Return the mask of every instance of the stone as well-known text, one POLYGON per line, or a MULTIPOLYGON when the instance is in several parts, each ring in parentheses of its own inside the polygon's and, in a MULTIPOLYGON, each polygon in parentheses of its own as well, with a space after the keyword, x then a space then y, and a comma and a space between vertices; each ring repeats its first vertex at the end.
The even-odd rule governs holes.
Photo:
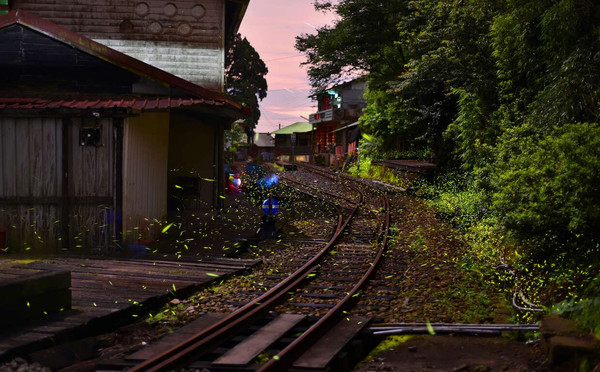
POLYGON ((595 338, 589 333, 583 331, 578 327, 574 321, 555 315, 548 315, 543 318, 540 325, 541 337, 541 344, 543 349, 547 354, 550 365, 556 365, 570 360, 577 359, 589 356, 598 356, 600 351, 600 346, 595 338))
POLYGON ((595 339, 569 336, 554 336, 549 339, 549 346, 548 359, 551 365, 556 365, 576 358, 579 359, 586 356, 593 356, 598 349, 595 339))
POLYGON ((468 371, 470 367, 469 366, 468 364, 463 364, 453 369, 452 372, 457 372, 468 371))
POLYGON ((540 324, 541 340, 541 344, 544 351, 548 354, 549 352, 549 340, 555 336, 560 336, 581 337, 585 335, 578 327, 574 321, 553 314, 551 315, 544 316, 540 324))

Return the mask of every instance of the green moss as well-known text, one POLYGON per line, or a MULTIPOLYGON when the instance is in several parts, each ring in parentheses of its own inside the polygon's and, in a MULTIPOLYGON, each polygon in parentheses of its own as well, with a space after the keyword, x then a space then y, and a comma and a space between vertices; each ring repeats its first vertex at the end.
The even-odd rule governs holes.
POLYGON ((374 358, 386 351, 395 349, 415 337, 410 335, 404 335, 400 336, 394 335, 395 336, 390 336, 380 342, 378 346, 372 350, 366 358, 361 362, 359 366, 365 363, 373 362, 374 358))

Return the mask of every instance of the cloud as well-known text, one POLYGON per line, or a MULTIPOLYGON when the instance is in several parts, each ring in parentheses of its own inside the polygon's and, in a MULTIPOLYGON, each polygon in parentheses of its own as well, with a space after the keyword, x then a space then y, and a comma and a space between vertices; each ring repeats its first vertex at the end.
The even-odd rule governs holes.
POLYGON ((283 89, 270 91, 266 99, 260 102, 261 118, 256 130, 258 132, 270 132, 279 128, 279 124, 283 127, 295 122, 304 120, 302 116, 306 117, 315 110, 314 104, 308 96, 310 92, 309 89, 283 89))
POLYGON ((310 87, 305 68, 299 65, 306 59, 294 48, 296 36, 305 33, 316 33, 314 28, 333 23, 333 15, 315 11, 313 4, 314 0, 251 0, 240 29, 242 36, 246 37, 268 66, 269 72, 266 76, 269 88, 267 98, 260 103, 261 117, 256 131, 269 131, 262 128, 277 128, 280 122, 283 126, 302 120, 299 115, 307 117, 313 111, 311 99, 307 98, 310 87), (288 92, 287 96, 280 92, 288 92))

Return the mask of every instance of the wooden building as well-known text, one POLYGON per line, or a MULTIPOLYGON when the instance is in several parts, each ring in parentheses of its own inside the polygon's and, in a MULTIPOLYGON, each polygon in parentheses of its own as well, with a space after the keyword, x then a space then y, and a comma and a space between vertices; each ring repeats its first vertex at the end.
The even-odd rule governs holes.
POLYGON ((237 32, 249 0, 176 0, 168 1, 146 0, 11 0, 8 5, 13 9, 21 9, 123 53, 206 88, 221 91, 224 85, 224 62, 226 45, 237 32))
MULTIPOLYGON (((7 245, 11 251, 28 250, 37 253, 53 253, 59 250, 108 252, 128 244, 157 238, 166 219, 168 195, 181 189, 207 206, 217 206, 224 188, 223 130, 239 117, 241 106, 222 95, 223 66, 217 67, 218 62, 210 62, 212 67, 197 67, 204 74, 193 82, 106 46, 81 34, 97 37, 104 32, 106 40, 120 40, 121 34, 129 32, 131 42, 135 40, 147 45, 142 38, 145 31, 135 32, 138 23, 132 18, 133 27, 111 21, 130 11, 136 15, 137 5, 126 1, 15 1, 9 6, 26 8, 32 11, 14 10, 0 17, 0 192, 0 228, 7 228, 7 245), (210 90, 198 84, 210 85, 210 90)), ((176 8, 188 3, 190 33, 179 31, 182 36, 211 34, 213 45, 223 53, 226 36, 237 30, 246 3, 223 1, 203 2, 204 16, 188 2, 176 2, 176 8), (207 31, 198 30, 190 17, 211 20, 207 31)), ((164 48, 178 31, 166 27, 162 33, 151 34, 160 55, 170 54, 164 48)), ((164 16, 174 20, 180 12, 163 6, 164 16)), ((153 19, 157 3, 149 2, 146 19, 153 19)), ((178 62, 174 59, 169 66, 177 71, 178 62)), ((170 55, 177 55, 175 45, 170 55)))
POLYGON ((275 155, 279 160, 288 161, 296 161, 311 162, 313 153, 311 146, 311 142, 313 138, 313 126, 307 122, 297 122, 270 133, 275 135, 275 155))
POLYGON ((260 156, 261 160, 266 161, 275 161, 275 139, 268 133, 254 133, 252 138, 251 149, 250 153, 253 155, 260 156))

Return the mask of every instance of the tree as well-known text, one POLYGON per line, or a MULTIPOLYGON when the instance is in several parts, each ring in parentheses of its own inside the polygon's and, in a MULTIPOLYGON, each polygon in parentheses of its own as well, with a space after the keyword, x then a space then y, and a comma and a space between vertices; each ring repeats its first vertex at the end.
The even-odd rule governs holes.
POLYGON ((589 263, 598 258, 600 237, 600 195, 596 186, 600 183, 600 126, 596 123, 578 123, 557 127, 540 140, 532 136, 525 139, 516 136, 519 140, 519 152, 508 157, 508 161, 497 166, 497 176, 493 178, 494 186, 491 196, 493 210, 509 233, 527 246, 526 256, 539 260, 552 259, 562 255, 572 260, 589 263))
POLYGON ((330 1, 317 2, 317 8, 336 12, 340 20, 333 26, 322 27, 315 35, 303 35, 297 38, 296 48, 307 55, 308 74, 315 91, 320 91, 337 82, 350 72, 368 73, 367 109, 361 120, 361 129, 381 139, 379 152, 393 151, 400 144, 403 150, 433 149, 438 155, 448 155, 447 144, 443 134, 456 115, 458 96, 456 89, 471 88, 494 98, 495 72, 488 32, 496 7, 496 1, 418 0, 406 1, 346 0, 334 3, 330 1))
POLYGON ((296 37, 296 48, 306 54, 307 60, 303 65, 308 65, 308 76, 315 93, 319 93, 346 80, 350 76, 369 74, 370 83, 373 88, 378 84, 382 84, 403 70, 403 66, 407 61, 402 45, 395 43, 397 36, 396 26, 401 17, 406 13, 407 0, 347 0, 338 2, 326 1, 318 1, 314 4, 317 10, 336 12, 339 19, 333 26, 325 26, 318 29, 316 34, 304 34, 296 37))
POLYGON ((260 117, 259 102, 267 96, 267 82, 265 77, 268 72, 266 65, 260 56, 245 37, 243 39, 239 33, 235 36, 233 44, 226 55, 225 65, 226 75, 226 91, 232 98, 242 103, 245 107, 248 113, 245 117, 246 128, 245 129, 248 138, 252 138, 252 135, 260 117))

